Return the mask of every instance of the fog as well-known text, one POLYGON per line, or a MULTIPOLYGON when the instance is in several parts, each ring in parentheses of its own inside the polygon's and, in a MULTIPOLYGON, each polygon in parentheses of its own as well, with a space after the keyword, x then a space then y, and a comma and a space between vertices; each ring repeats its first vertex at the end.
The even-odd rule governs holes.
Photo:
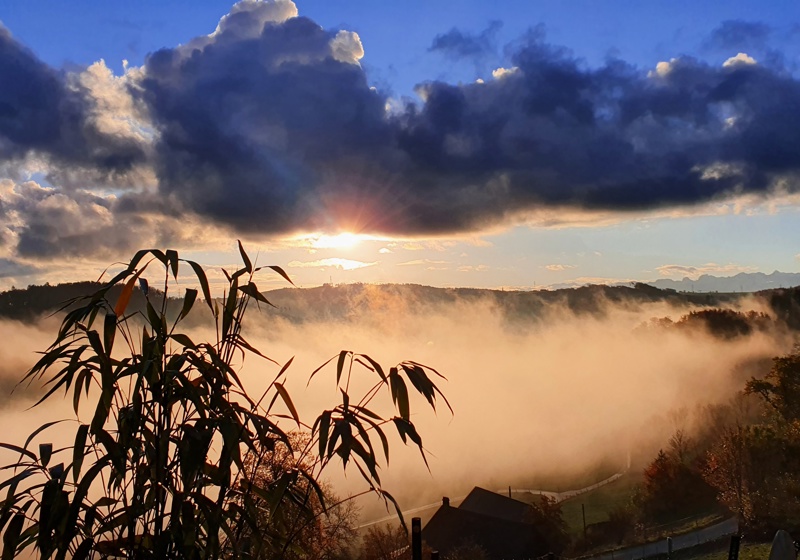
MULTIPOLYGON (((767 358, 788 351, 792 345, 786 334, 760 332, 726 341, 715 338, 700 330, 641 328, 652 317, 678 318, 690 310, 653 302, 636 307, 606 304, 603 314, 578 315, 559 305, 550 305, 537 322, 512 321, 487 298, 429 306, 375 292, 372 301, 357 303, 360 311, 343 320, 297 321, 264 309, 251 311, 243 332, 248 341, 281 364, 294 356, 287 385, 303 420, 310 425, 321 410, 335 406, 339 397, 335 384, 335 363, 322 370, 306 389, 309 373, 342 349, 368 354, 387 368, 407 358, 434 367, 449 379, 438 384, 455 410, 452 416, 441 400, 434 415, 421 397, 411 401, 412 418, 422 435, 431 471, 427 470, 415 448, 403 448, 399 437, 391 437, 390 464, 382 468, 383 485, 399 499, 404 510, 436 500, 442 495, 463 496, 472 486, 532 488, 545 482, 569 485, 570 478, 604 464, 606 469, 624 469, 630 454, 635 461, 664 446, 671 432, 691 421, 685 412, 703 404, 727 401, 767 358)), ((0 321, 4 344, 0 350, 0 382, 5 393, 35 360, 34 351, 45 349, 55 336, 57 320, 51 319, 34 326, 0 321)), ((12 397, 5 394, 0 414, 5 441, 21 442, 30 431, 47 419, 72 416, 71 399, 25 412, 35 392, 18 390, 12 397)), ((242 364, 243 378, 251 393, 259 396, 279 368, 253 355, 242 364)), ((327 475, 341 496, 362 489, 357 470, 343 477, 340 464, 334 461, 327 475)), ((373 372, 362 371, 349 387, 353 401, 378 379, 373 372)), ((211 328, 196 326, 188 333, 195 341, 214 337, 211 328)), ((373 402, 376 412, 391 416, 391 399, 373 402)), ((381 514, 372 500, 364 504, 364 519, 381 514)), ((51 437, 72 432, 75 424, 64 424, 51 437)), ((743 308, 752 309, 754 302, 743 302, 743 308)), ((199 306, 193 313, 208 312, 199 306)))

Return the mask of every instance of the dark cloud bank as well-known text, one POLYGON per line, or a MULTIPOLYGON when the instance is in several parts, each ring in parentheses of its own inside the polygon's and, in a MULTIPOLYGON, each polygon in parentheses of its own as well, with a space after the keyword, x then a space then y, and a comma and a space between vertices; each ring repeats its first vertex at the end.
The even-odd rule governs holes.
MULTIPOLYGON (((406 235, 454 233, 494 225, 515 215, 542 209, 629 211, 696 204, 737 194, 797 190, 800 167, 800 81, 777 62, 751 64, 744 56, 723 66, 684 56, 645 70, 611 59, 601 68, 589 68, 565 49, 550 45, 534 32, 510 51, 508 69, 482 83, 458 84, 425 81, 418 89, 422 102, 407 100, 387 111, 388 94, 372 88, 358 60, 364 52, 355 34, 325 30, 305 17, 290 17, 290 1, 260 5, 249 1, 238 4, 213 35, 150 54, 141 73, 128 77, 126 88, 152 128, 151 147, 98 130, 88 117, 89 97, 63 73, 48 67, 0 28, 0 164, 35 156, 46 158, 53 169, 94 167, 104 171, 92 180, 105 187, 143 161, 155 171, 158 185, 153 193, 123 192, 113 203, 98 201, 115 216, 191 213, 239 232, 277 234, 299 231, 344 229, 406 235)), ((453 30, 435 39, 432 49, 458 56, 471 48, 482 55, 492 39, 492 26, 479 37, 453 30)), ((763 43, 770 35, 766 27, 726 22, 710 40, 734 51, 737 43, 763 43)), ((37 220, 25 221, 25 204, 12 208, 6 201, 0 213, 21 212, 20 249, 30 255, 54 253, 43 243, 25 242, 37 220)), ((55 217, 44 225, 58 229, 55 217)))

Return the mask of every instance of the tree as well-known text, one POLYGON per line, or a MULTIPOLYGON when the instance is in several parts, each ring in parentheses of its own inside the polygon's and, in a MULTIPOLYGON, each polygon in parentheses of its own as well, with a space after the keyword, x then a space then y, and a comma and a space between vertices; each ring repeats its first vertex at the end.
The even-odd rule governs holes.
POLYGON ((715 492, 702 476, 703 463, 699 460, 691 460, 693 454, 692 443, 680 428, 670 439, 670 449, 668 453, 660 449, 657 456, 644 470, 644 480, 636 499, 637 503, 645 518, 654 521, 663 522, 714 506, 715 492))
POLYGON ((795 353, 775 358, 770 372, 762 379, 751 378, 746 384, 744 395, 757 395, 764 405, 761 418, 746 424, 738 422, 723 432, 709 450, 705 478, 717 490, 719 500, 738 515, 751 534, 767 535, 782 527, 800 527, 800 425, 800 353, 795 353))
POLYGON ((363 540, 361 549, 360 560, 407 560, 411 558, 409 535, 399 524, 374 525, 368 528, 363 540))
MULTIPOLYGON (((268 548, 252 551, 252 556, 261 560, 276 558, 291 560, 302 558, 312 558, 316 560, 334 560, 347 557, 357 538, 357 512, 352 500, 339 498, 327 483, 319 482, 325 499, 323 504, 318 498, 312 486, 303 480, 301 488, 304 508, 290 502, 282 508, 279 521, 283 532, 293 537, 286 542, 293 545, 276 553, 268 548)), ((288 434, 291 448, 278 441, 273 450, 257 455, 249 454, 245 461, 246 467, 254 471, 253 480, 263 487, 267 487, 294 469, 302 469, 308 472, 312 471, 317 460, 311 448, 312 441, 307 433, 294 431, 288 434)), ((256 520, 259 534, 272 530, 278 521, 267 516, 265 504, 261 504, 262 515, 256 520)), ((246 529, 245 533, 252 538, 253 533, 246 529)))
POLYGON ((251 558, 256 554, 278 554, 300 544, 283 520, 290 507, 314 516, 308 489, 323 511, 327 509, 325 492, 319 481, 323 471, 338 457, 345 468, 354 466, 370 491, 400 509, 380 483, 379 464, 390 456, 386 427, 392 425, 404 442, 416 445, 425 459, 421 438, 411 420, 408 381, 434 410, 438 396, 450 406, 432 379, 439 373, 417 362, 405 361, 387 370, 367 355, 344 350, 316 370, 333 369, 342 403, 321 412, 311 426, 302 422, 284 385, 291 359, 281 365, 266 356, 243 337, 244 318, 251 304, 272 305, 253 282, 257 272, 265 268, 291 281, 280 267, 255 267, 239 243, 243 267, 226 275, 228 286, 221 300, 212 299, 205 271, 196 262, 180 259, 176 251, 144 250, 137 252, 128 265, 91 295, 68 302, 57 338, 23 379, 25 383, 43 382, 48 390, 37 405, 64 391, 72 397, 77 427, 72 445, 55 449, 51 443, 34 444, 55 422, 48 422, 33 432, 23 445, 0 443, 20 456, 6 471, 11 474, 0 486, 8 494, 0 504, 3 560, 34 551, 43 558, 251 558), (307 433, 319 459, 309 468, 301 462, 268 481, 256 475, 267 454, 283 446, 289 455, 297 452, 284 426, 288 420, 307 433), (181 268, 188 267, 214 320, 216 340, 196 343, 181 327, 198 300, 198 289, 186 289, 177 306, 168 297, 181 268), (244 360, 256 358, 278 370, 264 394, 252 398, 236 369, 244 360), (352 375, 373 375, 377 382, 365 395, 348 394, 352 375), (151 290, 144 272, 161 267, 162 291, 151 290), (391 396, 392 415, 373 409, 378 394, 391 396), (128 308, 137 285, 144 298, 142 309, 128 308), (114 286, 122 286, 114 302, 108 300, 114 286), (88 409, 92 421, 80 421, 88 409))
POLYGON ((568 525, 564 519, 560 503, 553 497, 541 495, 537 503, 531 504, 531 517, 530 522, 534 524, 536 528, 544 538, 550 551, 560 553, 569 545, 570 539, 568 525))

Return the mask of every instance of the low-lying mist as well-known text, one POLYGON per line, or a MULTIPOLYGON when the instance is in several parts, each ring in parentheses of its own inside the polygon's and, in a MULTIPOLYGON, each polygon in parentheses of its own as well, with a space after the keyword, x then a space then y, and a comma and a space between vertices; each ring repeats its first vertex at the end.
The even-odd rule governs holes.
MULTIPOLYGON (((434 306, 382 290, 366 292, 347 317, 318 316, 304 319, 278 302, 281 312, 252 308, 243 333, 249 342, 280 363, 294 356, 288 388, 303 420, 310 425, 321 410, 335 406, 339 397, 334 378, 335 364, 320 372, 306 389, 309 373, 342 349, 365 353, 387 367, 407 358, 434 367, 449 379, 438 384, 456 412, 452 417, 441 400, 434 416, 421 398, 412 402, 412 416, 428 449, 429 473, 415 448, 405 448, 394 436, 389 466, 381 471, 384 484, 406 509, 437 500, 441 495, 464 496, 475 484, 491 488, 535 488, 544 483, 570 485, 570 479, 599 465, 624 470, 631 456, 645 460, 689 419, 682 412, 704 404, 728 401, 750 375, 761 374, 767 359, 791 349, 791 339, 783 330, 763 330, 730 339, 716 338, 700 328, 641 327, 654 317, 678 318, 694 309, 656 301, 634 305, 603 301, 601 313, 581 313, 554 302, 539 313, 535 322, 514 320, 491 298, 457 298, 434 306)), ((45 349, 55 336, 57 321, 52 319, 33 325, 1 321, 0 383, 4 392, 0 414, 6 440, 20 441, 47 417, 70 417, 69 403, 23 412, 31 403, 31 391, 7 395, 7 390, 35 360, 34 351, 45 349)), ((277 367, 251 355, 243 365, 243 376, 252 393, 258 396, 277 371, 277 367)), ((358 491, 359 476, 343 477, 336 467, 327 474, 340 496, 358 491)), ((378 379, 374 373, 364 370, 349 388, 354 400, 378 379)), ((196 320, 189 334, 195 341, 214 338, 212 327, 196 320)), ((373 403, 378 412, 390 415, 390 400, 373 403)), ((364 518, 380 515, 373 502, 365 503, 364 518)), ((757 309, 758 302, 742 300, 742 309, 757 309)), ((207 309, 198 305, 193 314, 207 313, 207 309)))

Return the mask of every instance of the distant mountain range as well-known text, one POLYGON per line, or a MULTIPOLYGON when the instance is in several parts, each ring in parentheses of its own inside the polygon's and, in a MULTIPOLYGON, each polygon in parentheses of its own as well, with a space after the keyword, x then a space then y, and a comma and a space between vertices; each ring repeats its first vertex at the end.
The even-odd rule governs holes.
POLYGON ((753 292, 772 289, 800 286, 800 273, 787 273, 775 271, 770 274, 758 273, 741 273, 728 277, 721 277, 705 274, 694 280, 686 276, 682 280, 662 279, 645 283, 660 289, 672 289, 683 292, 719 292, 724 293, 753 292))

